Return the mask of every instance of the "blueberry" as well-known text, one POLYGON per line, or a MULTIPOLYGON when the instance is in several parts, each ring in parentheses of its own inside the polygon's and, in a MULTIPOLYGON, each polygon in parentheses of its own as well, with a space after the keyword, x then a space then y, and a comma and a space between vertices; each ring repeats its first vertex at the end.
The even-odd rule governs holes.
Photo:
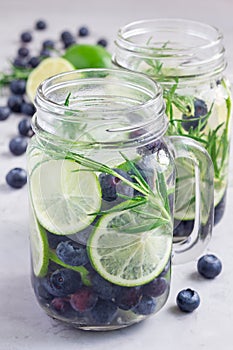
POLYGON ((111 323, 116 315, 117 311, 117 307, 112 301, 99 299, 94 308, 90 311, 92 319, 95 324, 103 325, 111 323))
POLYGON ((155 154, 155 156, 159 158, 161 156, 164 154, 168 156, 169 152, 167 145, 161 140, 155 140, 143 146, 137 148, 137 152, 142 155, 146 155, 155 154))
POLYGON ((194 220, 182 220, 180 221, 175 219, 174 221, 174 225, 173 236, 176 237, 180 237, 185 238, 189 236, 193 230, 194 226, 194 220))
POLYGON ((166 274, 169 272, 171 265, 171 261, 169 260, 168 262, 161 273, 160 273, 159 277, 163 277, 167 275, 166 274))
POLYGON ((28 67, 28 63, 26 59, 21 57, 16 57, 13 62, 13 65, 18 68, 26 68, 28 67))
POLYGON ((51 56, 51 51, 48 49, 42 49, 40 52, 40 56, 43 58, 47 58, 51 56))
POLYGON ((10 90, 13 94, 18 95, 24 95, 26 90, 26 81, 21 79, 17 80, 12 80, 10 83, 10 90))
POLYGON ((43 30, 47 28, 47 25, 45 21, 43 20, 38 20, 35 25, 35 29, 39 30, 43 30))
POLYGON ((30 137, 33 135, 33 131, 31 126, 31 122, 30 119, 26 118, 25 118, 21 120, 18 125, 18 128, 20 135, 30 137))
POLYGON ((206 104, 203 100, 199 99, 195 99, 194 102, 194 116, 188 116, 184 114, 183 113, 182 120, 183 120, 181 124, 183 128, 187 131, 191 130, 189 129, 191 128, 196 129, 198 126, 200 121, 202 123, 201 130, 203 130, 205 126, 207 121, 207 117, 206 116, 208 112, 208 109, 206 104))
POLYGON ((66 40, 65 40, 64 44, 64 48, 67 48, 75 44, 75 42, 76 44, 75 39, 68 39, 66 40))
POLYGON ((26 102, 23 102, 21 106, 21 113, 28 116, 33 116, 36 111, 36 109, 34 105, 34 104, 26 102))
POLYGON ((44 286, 47 291, 54 296, 59 297, 64 297, 66 296, 74 293, 82 286, 81 277, 79 273, 68 269, 62 268, 61 268, 52 273, 49 277, 44 278, 44 286))
POLYGON ((218 224, 221 220, 225 211, 226 203, 226 198, 227 192, 226 190, 221 200, 214 209, 214 225, 218 224))
POLYGON ((55 310, 59 312, 64 313, 69 308, 69 304, 67 300, 65 298, 61 298, 58 297, 54 298, 51 302, 51 307, 55 310))
POLYGON ((142 288, 140 287, 122 287, 120 291, 117 295, 115 301, 116 305, 120 308, 124 310, 129 310, 135 307, 139 302, 142 296, 142 288))
POLYGON ((197 265, 198 272, 204 277, 208 279, 212 279, 219 275, 221 273, 222 269, 222 264, 219 258, 212 254, 207 254, 199 258, 197 265))
POLYGON ((102 299, 111 300, 115 298, 119 291, 120 287, 109 282, 96 273, 97 274, 92 275, 91 278, 92 285, 93 289, 102 299))
POLYGON ((47 235, 49 246, 50 248, 55 249, 56 249, 58 244, 61 242, 63 242, 67 241, 67 237, 66 236, 58 235, 52 233, 48 231, 47 230, 47 235))
POLYGON ((11 95, 8 99, 7 103, 8 105, 8 106, 12 112, 19 113, 21 112, 21 106, 23 102, 23 97, 19 95, 11 95))
POLYGON ((9 148, 12 154, 16 155, 17 156, 21 155, 26 152, 27 146, 28 143, 26 138, 21 136, 17 136, 12 139, 11 140, 9 144, 9 148))
POLYGON ((77 266, 84 265, 89 262, 85 246, 83 246, 75 242, 69 241, 65 241, 67 242, 60 242, 56 249, 56 253, 59 259, 65 263, 70 265, 73 266, 77 266))
POLYGON ((6 176, 6 181, 8 185, 12 187, 17 189, 21 188, 26 184, 27 180, 27 174, 25 170, 21 168, 14 168, 8 172, 6 176))
POLYGON ((55 44, 53 40, 48 40, 50 39, 46 40, 45 40, 42 45, 43 47, 43 49, 53 49, 55 45, 55 44))
POLYGON ((78 34, 80 37, 84 37, 89 35, 89 29, 86 27, 84 26, 80 28, 79 27, 78 34))
POLYGON ((66 40, 73 39, 73 36, 71 32, 67 31, 63 31, 61 34, 61 39, 64 43, 66 40))
POLYGON ((160 296, 161 295, 167 290, 168 286, 167 280, 166 279, 162 277, 157 277, 159 278, 155 278, 154 280, 147 284, 143 286, 143 295, 147 296, 156 297, 160 296))
POLYGON ((19 51, 17 52, 19 57, 25 58, 26 57, 29 55, 29 49, 25 47, 21 47, 17 50, 19 51))
POLYGON ((106 39, 102 38, 97 41, 97 45, 99 45, 103 47, 107 47, 108 43, 106 39))
POLYGON ((33 58, 32 56, 28 62, 28 65, 33 68, 35 68, 40 64, 41 60, 41 58, 39 57, 33 56, 33 58))
MULTIPOLYGON (((100 184, 102 191, 102 198, 107 201, 110 202, 116 200, 119 194, 121 194, 129 197, 133 197, 134 193, 134 189, 123 182, 122 180, 115 176, 108 174, 100 174, 99 177, 100 184)), ((132 180, 130 176, 125 172, 119 169, 114 169, 117 173, 129 181, 132 182, 132 180)))
POLYGON ((0 121, 6 120, 10 115, 11 111, 9 107, 7 106, 0 106, 0 121))
POLYGON ((71 295, 70 303, 73 309, 79 312, 86 312, 91 310, 96 305, 98 298, 91 288, 87 287, 83 287, 76 292, 76 293, 71 295))
POLYGON ((32 280, 32 284, 36 295, 40 302, 41 301, 47 302, 52 300, 53 298, 53 296, 46 290, 41 282, 42 282, 41 279, 37 278, 36 279, 33 275, 32 280))
POLYGON ((132 310, 134 313, 142 315, 149 315, 155 312, 156 304, 156 303, 155 299, 150 296, 143 296, 139 302, 132 310))
POLYGON ((32 36, 30 32, 23 32, 20 37, 22 42, 23 42, 27 43, 32 41, 32 36))
POLYGON ((195 291, 189 288, 185 290, 181 290, 178 294, 176 300, 178 306, 181 311, 186 312, 193 312, 200 304, 200 299, 199 294, 195 291))

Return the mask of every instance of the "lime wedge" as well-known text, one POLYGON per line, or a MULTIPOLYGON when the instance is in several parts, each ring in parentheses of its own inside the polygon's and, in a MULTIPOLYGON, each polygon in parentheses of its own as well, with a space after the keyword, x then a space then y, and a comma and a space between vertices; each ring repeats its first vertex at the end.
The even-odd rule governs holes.
POLYGON ((101 276, 107 280, 115 284, 128 287, 142 285, 149 282, 161 273, 170 258, 172 242, 172 235, 164 226, 155 228, 147 231, 142 229, 148 224, 148 220, 141 221, 142 217, 135 212, 130 210, 122 212, 116 212, 104 215, 99 222, 97 227, 90 237, 88 244, 88 253, 92 264, 101 276))
POLYGON ((32 102, 33 102, 36 94, 37 89, 41 82, 50 77, 59 73, 61 73, 74 70, 74 67, 70 62, 63 58, 59 57, 50 57, 52 58, 47 58, 42 61, 30 74, 27 81, 26 87, 26 91, 27 95, 32 102))
POLYGON ((34 274, 38 277, 42 277, 46 275, 48 267, 49 259, 49 249, 47 237, 45 229, 39 224, 33 213, 31 213, 30 218, 30 241, 32 258, 32 262, 34 274))
POLYGON ((35 168, 31 176, 31 195, 34 208, 38 219, 42 226, 52 233, 60 235, 67 235, 76 233, 84 229, 94 220, 95 216, 88 214, 99 211, 101 204, 101 189, 96 175, 92 172, 86 171, 73 161, 67 160, 51 160, 42 163, 39 167, 35 168))

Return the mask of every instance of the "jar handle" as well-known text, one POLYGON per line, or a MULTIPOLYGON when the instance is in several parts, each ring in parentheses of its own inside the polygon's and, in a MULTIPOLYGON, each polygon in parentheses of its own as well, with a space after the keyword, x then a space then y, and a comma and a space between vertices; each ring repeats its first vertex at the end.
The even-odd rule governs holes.
MULTIPOLYGON (((193 208, 195 206, 194 223, 193 229, 190 235, 186 237, 179 242, 174 242, 173 247, 173 262, 176 264, 188 262, 200 255, 208 243, 212 234, 214 211, 214 170, 211 158, 206 150, 197 142, 190 138, 181 136, 170 136, 166 138, 174 152, 175 157, 176 175, 176 187, 175 192, 180 191, 179 193, 184 201, 182 204, 186 206, 182 211, 187 213, 191 203, 193 208), (190 184, 194 184, 193 194, 194 194, 193 198, 189 198, 190 184), (192 177, 186 175, 190 173, 187 168, 191 163, 192 177), (183 180, 181 176, 182 168, 184 172, 183 180), (196 204, 190 202, 194 200, 196 204), (178 185, 180 180, 180 188, 178 185), (185 195, 186 199, 186 204, 185 201, 185 195), (178 174, 178 169, 180 170, 178 174)), ((178 211, 176 200, 174 211, 174 216, 176 219, 176 214, 178 211)), ((186 216, 178 218, 181 220, 186 216)))

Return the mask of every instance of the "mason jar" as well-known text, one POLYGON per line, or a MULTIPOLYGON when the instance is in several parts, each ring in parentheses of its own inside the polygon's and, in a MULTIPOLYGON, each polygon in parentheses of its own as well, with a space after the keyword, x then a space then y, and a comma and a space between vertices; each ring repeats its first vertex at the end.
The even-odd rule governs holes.
POLYGON ((37 111, 33 118, 33 129, 35 133, 28 148, 28 161, 30 212, 30 236, 32 263, 32 283, 38 302, 49 316, 85 330, 110 330, 128 326, 142 320, 159 311, 165 303, 169 294, 171 257, 178 261, 187 261, 200 254, 208 242, 211 234, 213 215, 213 171, 211 159, 205 149, 191 139, 178 136, 164 137, 168 126, 161 87, 148 77, 139 73, 133 73, 122 70, 93 69, 75 71, 51 77, 40 85, 35 100, 37 111), (174 159, 187 159, 187 164, 194 165, 195 172, 193 180, 196 184, 196 192, 199 199, 194 230, 190 238, 172 249, 173 224, 173 205, 175 189, 175 170, 174 159), (202 193, 207 198, 206 206, 200 199, 202 193))
MULTIPOLYGON (((225 210, 228 179, 229 149, 230 139, 231 101, 230 84, 225 74, 226 60, 222 34, 216 28, 206 24, 183 19, 154 19, 152 20, 144 20, 131 23, 119 29, 115 42, 115 52, 113 60, 117 66, 132 71, 142 72, 159 82, 163 88, 163 95, 166 102, 166 113, 169 119, 169 126, 166 135, 182 135, 197 141, 207 150, 213 162, 214 168, 214 225, 221 220, 225 210)), ((186 160, 178 160, 177 165, 177 182, 176 205, 174 232, 174 239, 189 235, 194 226, 195 206, 195 187, 191 178, 194 170, 192 166, 187 167, 186 160)), ((201 199, 205 201, 204 194, 201 199)))

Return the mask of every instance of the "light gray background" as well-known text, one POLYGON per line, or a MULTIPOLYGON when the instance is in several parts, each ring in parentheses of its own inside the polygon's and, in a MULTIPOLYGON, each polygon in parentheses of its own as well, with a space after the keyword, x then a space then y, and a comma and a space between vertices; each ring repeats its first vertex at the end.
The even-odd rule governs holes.
MULTIPOLYGON (((222 273, 216 280, 206 281, 196 274, 196 261, 183 266, 174 267, 173 272, 171 293, 167 305, 154 317, 134 327, 109 333, 87 333, 71 329, 48 318, 38 306, 33 295, 29 277, 28 220, 26 187, 20 190, 11 190, 5 183, 5 174, 12 168, 18 166, 26 166, 25 156, 17 157, 11 155, 8 150, 8 140, 17 133, 17 125, 21 117, 12 115, 7 122, 0 122, 0 350, 61 350, 118 349, 127 350, 152 349, 175 350, 195 350, 199 349, 216 350, 221 349, 232 350, 233 299, 232 295, 233 283, 232 263, 233 259, 233 223, 232 219, 233 201, 232 175, 230 182, 227 210, 223 221, 215 228, 213 238, 207 251, 216 253, 222 260, 224 268, 222 273), (192 314, 183 314, 177 311, 175 300, 178 291, 188 287, 196 289, 201 297, 201 306, 192 314)), ((176 17, 200 20, 219 27, 224 34, 229 64, 228 70, 230 77, 233 65, 233 0, 196 0, 152 1, 148 0, 136 1, 123 0, 113 1, 68 0, 62 1, 36 0, 38 1, 0 0, 0 69, 6 65, 6 60, 15 53, 20 32, 31 28, 36 19, 45 18, 49 23, 49 29, 46 34, 38 33, 36 37, 37 41, 44 36, 54 38, 64 29, 75 29, 84 24, 88 25, 92 31, 91 41, 103 36, 112 41, 119 27, 134 20, 157 17, 176 17)))

